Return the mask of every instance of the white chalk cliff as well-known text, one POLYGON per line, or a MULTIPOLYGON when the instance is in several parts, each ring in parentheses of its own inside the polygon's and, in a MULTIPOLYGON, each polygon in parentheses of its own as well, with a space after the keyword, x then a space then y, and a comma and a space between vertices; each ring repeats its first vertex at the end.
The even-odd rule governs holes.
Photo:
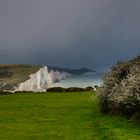
POLYGON ((18 88, 17 87, 16 91, 28 91, 39 92, 43 92, 47 90, 48 88, 52 87, 52 84, 59 81, 63 79, 67 76, 67 73, 59 73, 61 72, 51 70, 50 72, 47 67, 48 66, 43 66, 45 67, 38 69, 40 70, 35 73, 30 75, 30 79, 20 84, 18 88))

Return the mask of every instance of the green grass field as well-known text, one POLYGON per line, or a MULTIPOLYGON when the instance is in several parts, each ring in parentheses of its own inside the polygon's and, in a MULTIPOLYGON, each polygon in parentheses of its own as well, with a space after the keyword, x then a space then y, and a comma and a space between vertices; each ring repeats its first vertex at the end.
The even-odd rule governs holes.
POLYGON ((107 115, 100 113, 98 106, 96 102, 96 96, 92 93, 44 93, 40 94, 26 94, 4 95, 0 95, 0 140, 140 140, 140 123, 124 119, 120 117, 116 116, 107 115))

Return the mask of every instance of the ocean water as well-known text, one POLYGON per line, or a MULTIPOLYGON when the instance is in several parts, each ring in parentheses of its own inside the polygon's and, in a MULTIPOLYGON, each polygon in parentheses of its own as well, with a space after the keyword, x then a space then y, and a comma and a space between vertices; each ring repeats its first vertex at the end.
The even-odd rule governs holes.
POLYGON ((97 85, 100 86, 102 85, 102 75, 100 74, 91 74, 87 75, 73 76, 70 76, 63 80, 57 83, 53 84, 53 87, 62 87, 66 88, 71 87, 82 87, 84 88, 88 86, 92 86, 93 87, 97 85))

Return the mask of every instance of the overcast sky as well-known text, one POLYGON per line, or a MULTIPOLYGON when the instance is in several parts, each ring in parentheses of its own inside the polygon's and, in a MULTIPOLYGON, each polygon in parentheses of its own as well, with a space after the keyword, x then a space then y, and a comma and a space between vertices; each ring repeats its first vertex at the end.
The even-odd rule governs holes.
POLYGON ((140 0, 0 0, 0 63, 23 63, 64 66, 69 67, 87 67, 92 68, 98 71, 107 69, 113 64, 120 60, 124 60, 132 58, 140 53, 140 0))

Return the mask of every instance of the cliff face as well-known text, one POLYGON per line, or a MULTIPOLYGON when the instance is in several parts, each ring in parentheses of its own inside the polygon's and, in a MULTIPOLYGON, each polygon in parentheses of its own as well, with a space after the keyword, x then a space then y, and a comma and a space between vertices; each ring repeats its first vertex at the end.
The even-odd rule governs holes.
POLYGON ((35 73, 30 75, 30 79, 20 84, 18 88, 17 87, 16 91, 27 91, 42 92, 46 91, 49 87, 51 87, 54 82, 57 82, 63 79, 64 77, 65 79, 66 73, 62 73, 62 75, 60 72, 51 70, 49 73, 47 66, 43 66, 45 67, 38 69, 40 70, 35 73))

